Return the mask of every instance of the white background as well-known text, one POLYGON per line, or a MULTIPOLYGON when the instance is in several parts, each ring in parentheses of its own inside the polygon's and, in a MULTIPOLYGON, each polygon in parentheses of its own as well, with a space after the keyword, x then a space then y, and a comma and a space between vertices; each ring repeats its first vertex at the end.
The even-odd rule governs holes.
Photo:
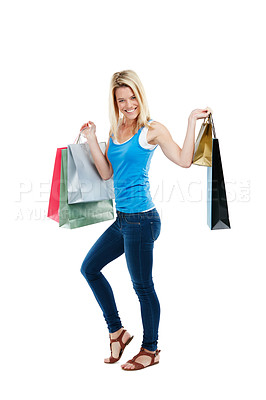
MULTIPOLYGON (((262 1, 127 1, 26 1, 7 1, 1 8, 1 181, 2 260, 1 265, 1 399, 85 400, 99 395, 111 399, 163 396, 168 391, 179 400, 212 399, 265 399, 265 336, 265 172, 265 21, 262 1), (196 108, 211 107, 221 152, 232 230, 211 231, 206 222, 206 168, 196 166, 184 170, 166 158, 160 148, 156 149, 150 168, 151 195, 161 216, 162 229, 154 250, 154 283, 161 305, 161 318, 159 335, 160 365, 130 374, 119 367, 138 352, 141 344, 142 332, 139 304, 128 274, 124 255, 105 267, 104 274, 111 283, 123 324, 135 337, 119 362, 113 365, 105 365, 102 360, 110 354, 108 332, 101 311, 80 271, 81 264, 88 250, 113 220, 73 230, 63 229, 46 217, 56 149, 73 142, 82 124, 90 119, 96 124, 98 141, 107 141, 109 128, 108 111, 109 85, 112 73, 130 68, 137 72, 145 88, 152 118, 164 124, 182 147, 190 112, 196 108)), ((200 127, 202 120, 197 122, 196 135, 200 127)))

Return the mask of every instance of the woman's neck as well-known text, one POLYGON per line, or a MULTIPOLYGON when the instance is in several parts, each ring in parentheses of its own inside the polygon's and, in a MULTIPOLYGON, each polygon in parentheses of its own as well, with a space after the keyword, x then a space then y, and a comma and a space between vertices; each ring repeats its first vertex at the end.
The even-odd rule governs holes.
POLYGON ((135 130, 137 123, 136 119, 132 120, 133 121, 129 120, 122 120, 121 125, 124 128, 122 129, 129 130, 135 130))

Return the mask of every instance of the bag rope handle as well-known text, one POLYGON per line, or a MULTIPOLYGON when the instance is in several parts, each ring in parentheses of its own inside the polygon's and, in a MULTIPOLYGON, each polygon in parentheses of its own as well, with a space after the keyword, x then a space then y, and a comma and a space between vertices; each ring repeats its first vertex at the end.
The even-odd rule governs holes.
POLYGON ((78 135, 74 141, 73 145, 74 144, 79 144, 81 136, 83 131, 88 128, 88 125, 86 126, 81 130, 80 131, 78 135))
POLYGON ((213 120, 212 113, 210 113, 208 117, 205 118, 204 123, 210 123, 212 126, 212 132, 215 139, 217 138, 216 135, 216 133, 213 120))
POLYGON ((213 135, 215 139, 217 138, 216 135, 216 133, 213 120, 212 113, 209 114, 209 115, 212 127, 213 135))

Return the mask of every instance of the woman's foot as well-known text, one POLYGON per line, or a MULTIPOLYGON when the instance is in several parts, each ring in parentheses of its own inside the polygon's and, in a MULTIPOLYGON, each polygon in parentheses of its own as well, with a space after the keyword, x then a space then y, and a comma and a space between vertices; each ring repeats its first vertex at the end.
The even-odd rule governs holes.
MULTIPOLYGON (((144 355, 139 355, 135 360, 135 357, 133 358, 135 362, 140 364, 143 365, 144 368, 152 364, 152 359, 150 356, 144 355)), ((122 369, 128 370, 131 369, 138 369, 136 366, 128 361, 128 362, 122 365, 121 364, 122 369)), ((143 348, 144 351, 148 353, 154 354, 157 352, 156 356, 154 358, 154 363, 158 363, 160 358, 158 350, 154 351, 150 351, 146 349, 143 348)))
MULTIPOLYGON (((104 359, 104 362, 107 363, 114 362, 112 359, 112 357, 116 359, 119 359, 120 352, 122 347, 119 341, 117 341, 111 343, 111 356, 107 358, 104 359)), ((123 344, 125 344, 130 341, 128 340, 131 338, 133 338, 134 337, 130 335, 128 331, 127 331, 122 327, 117 331, 113 333, 109 333, 110 340, 111 339, 116 339, 120 336, 123 331, 125 331, 121 339, 123 344)))

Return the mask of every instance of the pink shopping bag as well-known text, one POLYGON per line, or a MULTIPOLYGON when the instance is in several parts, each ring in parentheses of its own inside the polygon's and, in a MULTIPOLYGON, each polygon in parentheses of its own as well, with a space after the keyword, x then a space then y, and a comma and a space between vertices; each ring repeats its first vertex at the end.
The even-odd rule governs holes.
POLYGON ((62 147, 64 148, 58 148, 56 154, 54 168, 51 186, 51 188, 50 195, 47 218, 48 217, 54 220, 59 223, 59 210, 60 192, 60 188, 61 166, 61 150, 63 149, 67 149, 67 147, 62 147))

